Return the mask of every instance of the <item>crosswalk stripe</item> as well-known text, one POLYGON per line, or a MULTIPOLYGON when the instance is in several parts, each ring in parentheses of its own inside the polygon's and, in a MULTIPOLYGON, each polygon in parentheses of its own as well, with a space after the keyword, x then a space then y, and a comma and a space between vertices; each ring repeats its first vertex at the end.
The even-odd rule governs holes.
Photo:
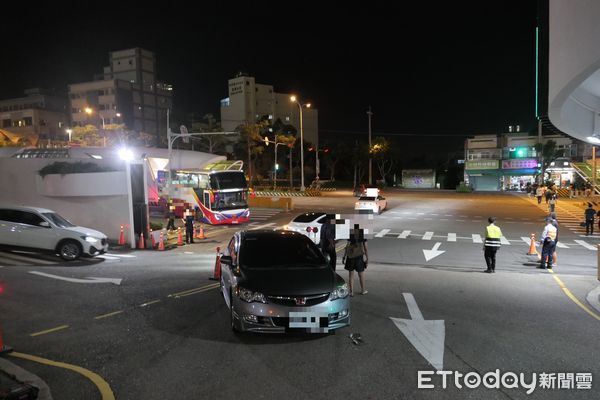
POLYGON ((522 240, 528 245, 530 245, 531 239, 530 237, 521 237, 522 240))
POLYGON ((411 231, 409 230, 403 230, 403 232, 397 237, 400 239, 404 239, 408 237, 410 235, 411 231))
POLYGON ((502 245, 510 245, 510 243, 506 238, 505 236, 501 236, 500 241, 502 245))
POLYGON ((114 257, 131 258, 136 258, 136 256, 134 255, 122 254, 106 253, 104 254, 110 256, 114 257))
POLYGON ((569 246, 561 242, 559 242, 555 245, 559 248, 569 248, 569 246))
POLYGON ((423 235, 422 240, 431 240, 431 239, 433 236, 434 232, 428 231, 423 235))
POLYGON ((38 265, 42 264, 43 265, 54 265, 61 260, 57 259, 55 261, 51 261, 33 257, 29 257, 10 252, 11 253, 5 253, 0 253, 0 258, 7 258, 12 261, 34 263, 38 265))
POLYGON ((472 239, 474 243, 483 243, 481 236, 478 234, 472 234, 472 239))
POLYGON ((390 233, 390 229, 384 229, 382 230, 374 236, 377 237, 384 237, 389 231, 390 233))
POLYGON ((256 230, 266 228, 270 226, 274 225, 276 224, 272 222, 270 223, 264 224, 252 227, 252 230, 256 230))
POLYGON ((447 241, 451 242, 455 242, 457 241, 456 234, 457 233, 448 233, 447 237, 447 241))
POLYGON ((597 250, 597 247, 594 246, 582 240, 574 240, 574 242, 579 244, 584 247, 590 250, 597 250))

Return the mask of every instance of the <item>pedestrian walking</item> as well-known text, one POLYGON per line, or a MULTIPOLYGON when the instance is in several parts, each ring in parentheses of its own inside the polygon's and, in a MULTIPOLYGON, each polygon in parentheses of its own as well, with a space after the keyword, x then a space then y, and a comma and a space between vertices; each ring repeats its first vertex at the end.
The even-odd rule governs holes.
POLYGON ((355 229, 351 230, 349 239, 345 248, 342 261, 345 266, 345 269, 349 271, 349 286, 350 296, 353 296, 353 288, 354 270, 358 273, 361 290, 361 294, 365 295, 369 292, 365 289, 364 278, 364 272, 368 264, 368 254, 366 242, 362 230, 355 226, 355 229))
MULTIPOLYGON (((559 226, 555 212, 552 212, 548 215, 550 216, 552 225, 556 228, 557 231, 555 241, 555 245, 556 245, 557 245, 559 238, 559 226)), ((557 268, 557 253, 556 248, 557 246, 555 246, 555 251, 554 249, 553 256, 553 266, 557 268)))
POLYGON ((336 265, 337 261, 336 256, 335 224, 335 215, 327 215, 326 218, 321 227, 320 234, 320 246, 323 253, 329 255, 329 264, 334 272, 336 269, 336 265))
POLYGON ((544 195, 544 187, 542 186, 538 186, 535 193, 537 200, 538 204, 541 204, 543 193, 544 195))
POLYGON ((554 213, 555 211, 555 207, 557 198, 556 194, 553 194, 550 199, 548 203, 549 211, 550 213, 554 213))
POLYGON ((544 269, 552 269, 553 256, 556 246, 557 232, 557 228, 552 224, 552 220, 549 216, 546 220, 546 225, 544 229, 540 239, 542 247, 541 262, 539 268, 544 269))
POLYGON ((548 204, 553 195, 553 192, 551 188, 547 188, 545 192, 544 191, 545 200, 546 204, 548 204))
POLYGON ((584 214, 585 220, 586 236, 593 235, 594 225, 594 218, 596 214, 596 212, 593 207, 591 203, 588 203, 588 207, 585 211, 584 214))
POLYGON ((488 269, 484 272, 491 273, 495 273, 496 259, 496 254, 497 250, 501 247, 501 241, 502 233, 500 228, 495 225, 496 217, 489 217, 488 220, 489 224, 486 228, 485 235, 485 240, 483 249, 484 251, 484 256, 486 263, 488 269))
POLYGON ((185 225, 186 233, 186 244, 193 244, 194 242, 193 238, 194 236, 194 216, 191 212, 190 210, 186 210, 185 215, 185 219, 184 217, 183 221, 185 225))
POLYGON ((175 216, 174 209, 171 205, 171 207, 169 207, 169 211, 167 213, 167 218, 168 220, 166 229, 169 231, 170 230, 175 230, 175 216))

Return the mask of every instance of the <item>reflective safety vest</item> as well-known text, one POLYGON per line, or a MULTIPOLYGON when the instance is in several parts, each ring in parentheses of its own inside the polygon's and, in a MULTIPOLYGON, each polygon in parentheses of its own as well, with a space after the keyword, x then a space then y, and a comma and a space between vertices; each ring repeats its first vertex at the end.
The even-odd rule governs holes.
POLYGON ((502 235, 500 228, 492 224, 491 224, 486 227, 486 229, 485 246, 494 247, 500 247, 501 245, 500 239, 502 235))

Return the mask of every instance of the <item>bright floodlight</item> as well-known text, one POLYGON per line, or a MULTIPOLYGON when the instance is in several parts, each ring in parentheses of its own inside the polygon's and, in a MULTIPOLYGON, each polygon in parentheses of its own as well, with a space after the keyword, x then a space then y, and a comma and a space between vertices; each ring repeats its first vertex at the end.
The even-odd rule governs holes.
POLYGON ((311 107, 311 103, 309 103, 305 104, 306 109, 307 108, 310 108, 311 107))
POLYGON ((89 107, 86 107, 84 110, 88 115, 93 113, 93 109, 89 107))
POLYGON ((296 96, 292 95, 290 98, 290 99, 292 102, 296 102, 297 98, 296 100, 296 96))
POLYGON ((133 160, 133 153, 130 149, 126 148, 121 148, 118 150, 118 154, 121 159, 125 161, 129 161, 133 160))

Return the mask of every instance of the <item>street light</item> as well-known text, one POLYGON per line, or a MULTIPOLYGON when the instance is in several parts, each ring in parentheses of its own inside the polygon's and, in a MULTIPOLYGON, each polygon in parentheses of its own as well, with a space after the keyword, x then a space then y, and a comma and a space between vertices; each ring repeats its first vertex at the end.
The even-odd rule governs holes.
POLYGON ((310 108, 311 104, 307 103, 303 105, 301 103, 297 98, 297 97, 293 95, 289 99, 297 104, 299 108, 300 130, 301 140, 300 144, 301 156, 301 186, 300 190, 305 192, 304 177, 304 168, 303 145, 303 118, 302 109, 303 107, 310 108))
POLYGON ((66 133, 68 134, 69 138, 69 142, 71 142, 72 138, 72 129, 66 129, 66 133))
POLYGON ((276 141, 276 137, 275 135, 275 140, 270 140, 266 135, 264 138, 265 145, 274 144, 275 144, 274 163, 274 189, 276 188, 277 168, 278 170, 277 157, 277 149, 278 145, 287 144, 283 142, 278 142, 276 141))
MULTIPOLYGON (((84 110, 87 115, 90 116, 92 115, 94 111, 92 108, 88 107, 87 106, 84 110)), ((102 128, 105 129, 105 121, 103 117, 99 112, 98 115, 101 118, 102 122, 102 128)))
POLYGON ((319 179, 320 165, 318 153, 321 152, 326 153, 330 152, 328 147, 319 148, 315 148, 311 147, 310 149, 309 147, 309 151, 315 151, 316 162, 315 167, 316 175, 315 180, 318 181, 319 179))

